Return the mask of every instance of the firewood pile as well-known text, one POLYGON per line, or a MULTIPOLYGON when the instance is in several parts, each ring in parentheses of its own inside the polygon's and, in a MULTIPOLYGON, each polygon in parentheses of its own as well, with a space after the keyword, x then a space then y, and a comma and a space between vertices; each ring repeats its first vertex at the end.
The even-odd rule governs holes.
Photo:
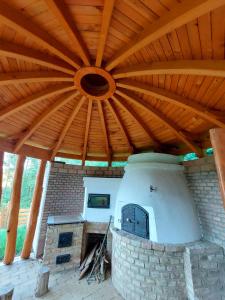
POLYGON ((106 241, 112 217, 110 217, 110 218, 107 229, 102 242, 100 244, 96 244, 93 248, 88 254, 83 261, 79 269, 80 271, 80 275, 79 280, 83 278, 86 274, 88 274, 87 279, 88 284, 89 284, 93 281, 97 281, 99 283, 105 280, 106 276, 106 269, 109 262, 108 257, 107 259, 106 241))

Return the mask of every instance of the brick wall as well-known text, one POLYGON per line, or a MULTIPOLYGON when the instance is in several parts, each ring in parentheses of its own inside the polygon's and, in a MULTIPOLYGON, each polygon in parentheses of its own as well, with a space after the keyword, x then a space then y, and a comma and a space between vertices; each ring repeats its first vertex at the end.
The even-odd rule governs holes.
POLYGON ((84 195, 83 180, 83 176, 100 177, 122 177, 124 172, 123 168, 114 168, 110 167, 106 168, 98 167, 84 167, 60 163, 56 163, 56 162, 51 164, 49 177, 42 217, 39 240, 38 245, 37 256, 41 256, 43 252, 47 226, 46 225, 47 219, 49 215, 79 215, 83 210, 84 195))
POLYGON ((213 157, 207 157, 194 161, 190 161, 184 163, 186 171, 186 176, 188 183, 190 189, 195 201, 201 225, 204 238, 210 241, 218 244, 225 248, 225 211, 222 200, 219 188, 217 174, 213 157))

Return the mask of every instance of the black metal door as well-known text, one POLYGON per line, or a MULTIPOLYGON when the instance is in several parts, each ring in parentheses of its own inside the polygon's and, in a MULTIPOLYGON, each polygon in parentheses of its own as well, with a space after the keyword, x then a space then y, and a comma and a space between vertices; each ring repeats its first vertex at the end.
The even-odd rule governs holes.
POLYGON ((136 235, 144 238, 149 239, 149 216, 147 211, 140 206, 135 204, 128 204, 122 208, 122 230, 129 232, 136 235))

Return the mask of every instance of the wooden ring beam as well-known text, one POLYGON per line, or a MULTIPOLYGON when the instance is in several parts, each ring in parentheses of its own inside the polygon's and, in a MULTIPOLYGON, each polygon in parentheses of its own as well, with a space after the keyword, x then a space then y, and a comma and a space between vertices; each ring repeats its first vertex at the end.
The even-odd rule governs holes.
POLYGON ((116 87, 115 81, 114 80, 110 73, 109 73, 103 69, 96 67, 83 67, 77 71, 74 77, 74 82, 75 86, 80 92, 82 94, 86 96, 90 99, 105 100, 109 98, 114 94, 116 87))

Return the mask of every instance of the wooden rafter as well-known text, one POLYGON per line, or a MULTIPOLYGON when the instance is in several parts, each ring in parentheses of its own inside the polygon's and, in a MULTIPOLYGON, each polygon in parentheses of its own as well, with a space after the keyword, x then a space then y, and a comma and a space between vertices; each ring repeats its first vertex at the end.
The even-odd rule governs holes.
POLYGON ((66 6, 63 1, 64 0, 57 1, 59 0, 45 0, 49 8, 57 18, 57 19, 67 33, 70 40, 74 45, 74 48, 78 51, 79 55, 86 66, 90 66, 90 59, 89 55, 88 50, 79 32, 76 27, 74 22, 66 6))
POLYGON ((85 132, 84 141, 82 157, 82 165, 84 165, 86 159, 87 151, 88 138, 89 134, 90 124, 92 109, 93 104, 93 100, 91 99, 90 99, 88 101, 88 108, 86 121, 85 132))
POLYGON ((109 141, 108 134, 107 132, 105 119, 103 111, 102 102, 100 99, 98 102, 97 100, 99 114, 101 125, 103 131, 105 146, 107 156, 109 164, 111 164, 111 150, 109 145, 109 141))
POLYGON ((165 101, 171 104, 178 106, 198 115, 199 116, 205 120, 210 122, 222 128, 225 128, 225 122, 224 122, 219 119, 217 114, 206 107, 193 101, 193 100, 185 98, 179 95, 164 89, 158 88, 141 83, 129 80, 124 80, 120 82, 117 82, 117 86, 120 87, 137 92, 139 92, 156 98, 162 101, 165 101))
POLYGON ((37 117, 35 119, 32 123, 23 134, 19 139, 16 144, 14 148, 14 152, 18 152, 23 145, 40 126, 56 112, 59 108, 63 106, 67 103, 72 99, 78 95, 80 95, 79 94, 78 90, 77 92, 71 91, 73 92, 69 92, 61 97, 55 102, 46 109, 45 109, 43 113, 37 117))
POLYGON ((11 43, 4 41, 0 41, 0 55, 8 57, 22 60, 39 65, 57 70, 69 74, 74 75, 75 72, 71 66, 57 58, 48 55, 38 51, 11 43))
POLYGON ((108 100, 107 102, 106 100, 106 104, 108 105, 110 111, 114 118, 122 133, 128 145, 129 149, 131 152, 131 154, 134 150, 134 148, 131 141, 127 131, 126 130, 126 129, 123 124, 121 118, 119 116, 113 103, 108 100))
POLYGON ((101 28, 100 37, 97 52, 96 61, 95 65, 98 67, 101 67, 103 56, 105 45, 107 37, 111 19, 114 6, 115 0, 109 0, 111 1, 105 0, 104 3, 104 7, 103 11, 101 28))
POLYGON ((0 73, 0 86, 5 85, 15 84, 22 83, 43 82, 73 82, 73 77, 60 72, 54 71, 33 71, 29 72, 16 72, 0 73))
POLYGON ((28 19, 12 7, 5 3, 6 2, 1 1, 0 10, 0 22, 1 22, 12 28, 18 32, 28 37, 29 37, 39 45, 47 49, 59 57, 64 60, 75 68, 79 68, 80 64, 79 60, 65 47, 62 45, 55 39, 45 31, 44 31, 37 25, 32 22, 32 19, 28 19))
POLYGON ((70 116, 66 122, 62 131, 57 141, 56 145, 55 145, 51 155, 51 160, 53 160, 57 153, 68 131, 71 125, 83 104, 86 99, 85 95, 84 97, 83 95, 80 100, 79 100, 77 104, 72 111, 71 115, 70 116))
POLYGON ((135 104, 142 109, 146 111, 162 123, 167 127, 184 143, 194 152, 198 154, 201 158, 202 152, 197 145, 195 145, 194 141, 193 143, 191 137, 188 136, 174 123, 163 114, 148 103, 144 102, 140 99, 139 100, 136 96, 130 95, 129 95, 119 90, 116 90, 116 93, 125 99, 135 104))
POLYGON ((145 133, 153 144, 153 148, 156 150, 160 149, 161 146, 160 143, 155 137, 151 130, 143 121, 134 110, 123 101, 122 101, 114 95, 112 98, 118 106, 119 106, 128 114, 130 118, 134 120, 134 121, 145 133))
POLYGON ((129 43, 122 47, 109 62, 105 68, 109 71, 114 68, 120 63, 128 58, 128 57, 149 44, 170 32, 183 25, 188 23, 193 20, 225 4, 225 0, 185 0, 178 3, 169 11, 164 15, 154 22, 149 26, 148 26, 129 43))
POLYGON ((22 99, 12 104, 11 104, 4 108, 0 110, 0 121, 22 109, 30 105, 46 98, 54 96, 71 90, 74 90, 75 88, 73 85, 66 83, 63 84, 54 86, 51 86, 43 91, 39 92, 36 93, 24 99, 22 99))
POLYGON ((154 62, 147 64, 141 64, 133 66, 130 66, 115 70, 113 74, 114 79, 125 78, 136 76, 159 75, 167 75, 165 74, 171 75, 175 74, 188 75, 211 76, 221 77, 225 77, 225 60, 179 60, 175 61, 154 62))

